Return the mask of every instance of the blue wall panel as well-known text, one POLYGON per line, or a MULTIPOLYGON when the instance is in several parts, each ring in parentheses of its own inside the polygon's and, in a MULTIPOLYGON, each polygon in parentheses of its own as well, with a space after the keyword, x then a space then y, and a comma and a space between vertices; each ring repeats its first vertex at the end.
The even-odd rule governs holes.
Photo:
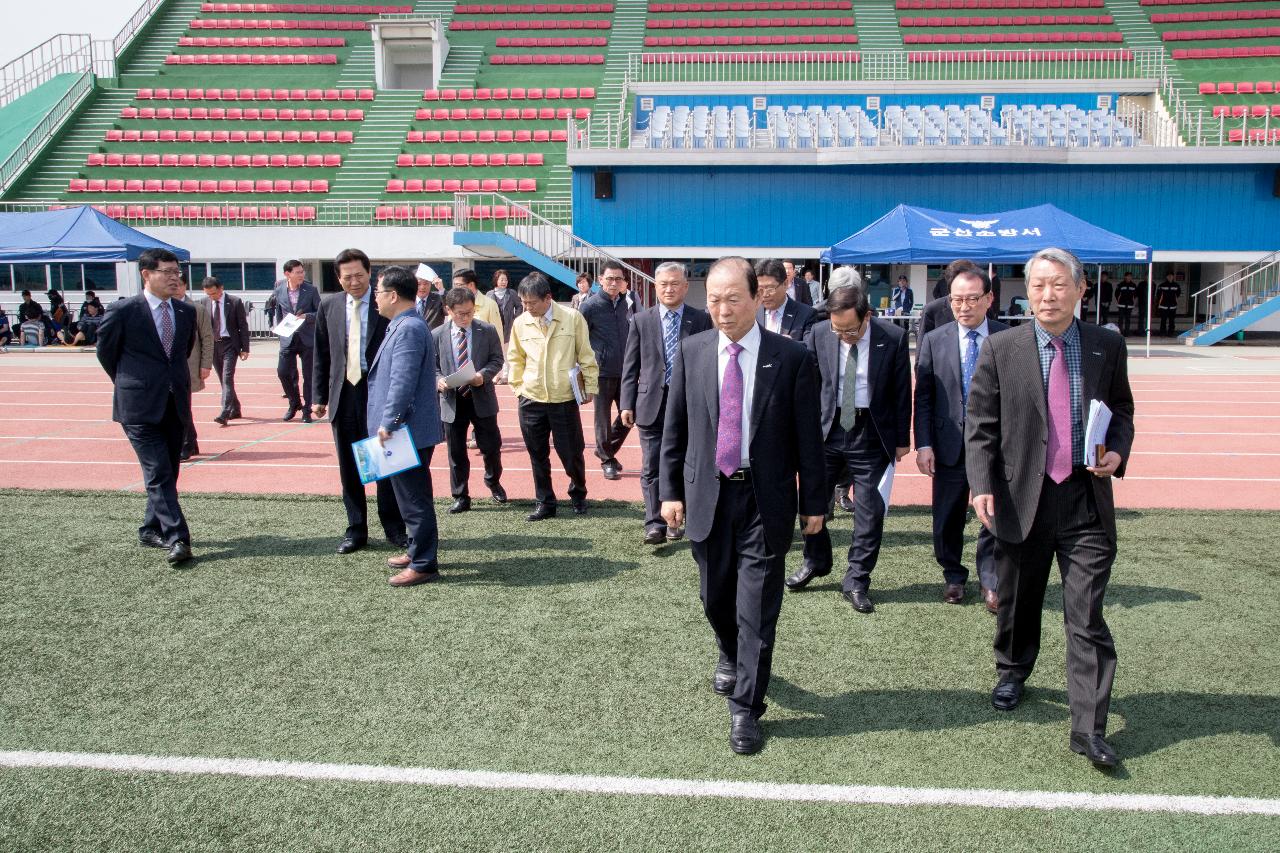
POLYGON ((979 213, 1050 203, 1106 229, 1166 251, 1270 251, 1280 247, 1280 199, 1272 196, 1276 168, 1271 165, 1217 165, 1190 167, 1150 165, 1124 167, 922 163, 869 166, 779 167, 614 167, 614 199, 593 199, 594 168, 574 169, 574 229, 592 244, 614 246, 760 246, 825 247, 856 232, 900 203, 946 210, 979 213))

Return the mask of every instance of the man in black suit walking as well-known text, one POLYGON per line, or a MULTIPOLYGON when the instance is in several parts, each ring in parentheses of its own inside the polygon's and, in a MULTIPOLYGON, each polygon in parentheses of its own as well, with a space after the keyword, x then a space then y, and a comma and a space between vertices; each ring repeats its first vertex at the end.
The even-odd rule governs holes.
POLYGON ((168 549, 168 562, 176 567, 191 559, 190 530, 178 501, 177 484, 185 423, 190 416, 191 397, 188 358, 195 341, 196 310, 177 298, 180 282, 178 258, 166 249, 148 249, 139 256, 138 263, 143 282, 143 293, 110 305, 98 331, 97 358, 114 383, 113 420, 120 423, 139 460, 147 492, 147 508, 138 535, 142 546, 168 549))
POLYGON ((433 331, 437 361, 437 388, 449 459, 451 492, 455 501, 448 511, 453 515, 471 509, 469 490, 470 462, 467 445, 467 432, 474 423, 476 440, 484 461, 484 481, 498 504, 507 503, 507 496, 501 484, 501 437, 497 420, 499 406, 493 383, 505 363, 499 331, 490 324, 474 319, 476 298, 467 287, 454 287, 444 295, 444 306, 450 320, 433 331), (469 384, 456 389, 449 388, 445 379, 469 362, 476 373, 469 384))
MULTIPOLYGON (((833 289, 826 303, 831 317, 813 327, 806 344, 816 356, 821 378, 821 423, 829 495, 847 467, 854 486, 854 527, 842 595, 859 614, 875 610, 868 591, 870 576, 878 560, 886 508, 878 487, 889 466, 901 460, 910 449, 911 381, 906 331, 890 321, 873 318, 864 287, 852 286, 833 289)), ((812 578, 829 574, 834 563, 829 532, 824 528, 805 540, 804 563, 785 583, 794 591, 803 588, 812 578)))
POLYGON ((706 312, 685 304, 689 287, 685 265, 675 262, 665 262, 655 269, 655 290, 659 304, 634 315, 623 360, 621 395, 621 421, 628 427, 636 426, 643 456, 640 478, 645 510, 645 544, 659 545, 679 537, 679 531, 669 529, 661 515, 658 494, 658 471, 668 389, 679 342, 683 339, 711 328, 711 321, 706 312))
POLYGON ((289 314, 301 318, 305 322, 292 335, 281 338, 277 372, 289 404, 283 420, 289 422, 300 410, 304 424, 312 421, 311 410, 313 403, 313 365, 315 341, 316 314, 320 305, 319 291, 305 279, 305 268, 299 259, 286 261, 283 267, 284 279, 276 284, 272 297, 274 306, 269 321, 273 328, 289 314), (302 390, 299 394, 299 372, 301 376, 302 390))
MULTIPOLYGON (((962 562, 964 528, 968 514, 969 491, 964 452, 964 422, 968 391, 980 351, 989 335, 1008 328, 1004 323, 987 319, 987 310, 993 297, 987 277, 977 269, 960 272, 951 279, 949 303, 956 321, 943 324, 923 338, 918 346, 914 414, 917 468, 932 480, 933 555, 942 569, 946 585, 942 599, 949 604, 962 604, 969 572, 962 562)), ((985 607, 995 614, 998 605, 995 563, 995 539, 984 526, 978 534, 976 565, 985 607)))
POLYGON ((621 418, 621 392, 623 357, 627 346, 632 311, 622 290, 626 280, 623 267, 613 260, 605 263, 599 275, 600 290, 582 302, 580 311, 588 326, 591 345, 599 370, 599 393, 595 395, 594 414, 595 455, 600 460, 604 477, 609 480, 619 480, 622 467, 616 457, 631 429, 621 418), (618 417, 613 414, 613 406, 618 405, 618 417))
POLYGON ((982 349, 970 387, 966 421, 966 462, 976 515, 998 540, 997 569, 1000 598, 994 647, 999 681, 991 696, 994 708, 1009 712, 1018 705, 1039 653, 1044 592, 1055 555, 1061 572, 1067 645, 1068 696, 1071 716, 1070 748, 1102 766, 1114 766, 1119 759, 1104 739, 1116 661, 1114 643, 1103 616, 1103 601, 1117 547, 1111 476, 1123 476, 1134 436, 1134 403, 1127 376, 1127 351, 1121 335, 1094 324, 1075 321, 1074 312, 1084 292, 1084 269, 1077 258, 1062 248, 1040 250, 1026 266, 1027 296, 1035 322, 993 335, 982 349), (1100 460, 1085 445, 1086 416, 1092 400, 1104 402, 1113 413, 1100 460))
POLYGON ((662 515, 670 529, 685 526, 700 573, 702 602, 720 649, 712 689, 729 698, 731 750, 743 754, 757 752, 764 745, 759 719, 764 712, 777 620, 781 607, 785 557, 790 547, 798 508, 804 533, 813 534, 822 528, 829 492, 824 481, 818 402, 818 378, 810 355, 799 343, 760 328, 755 319, 759 304, 758 282, 750 261, 732 256, 714 263, 707 276, 707 306, 716 328, 682 340, 673 368, 662 440, 659 489, 662 515))
MULTIPOLYGON (((803 341, 816 318, 816 312, 808 304, 789 297, 784 277, 785 273, 782 263, 774 259, 763 259, 756 263, 754 269, 759 285, 761 307, 757 315, 757 320, 765 330, 787 336, 797 341, 803 341)), ((807 293, 807 288, 801 280, 798 287, 807 293)))
POLYGON ((206 304, 210 313, 214 337, 214 369, 218 376, 222 391, 222 410, 213 420, 223 426, 227 426, 228 421, 242 416, 240 403, 234 385, 237 358, 241 361, 247 360, 250 353, 250 336, 245 305, 239 298, 226 294, 222 285, 216 277, 208 276, 202 281, 202 288, 206 296, 206 304))
POLYGON ((442 282, 435 270, 424 263, 419 263, 415 272, 415 276, 417 283, 417 297, 415 303, 415 308, 429 328, 433 330, 438 328, 444 323, 445 319, 442 297, 436 287, 442 282))
MULTIPOLYGON (((369 437, 366 419, 368 399, 367 372, 386 332, 389 321, 378 313, 370 288, 371 265, 368 256, 359 249, 346 249, 335 258, 334 268, 344 293, 328 295, 322 302, 317 317, 314 377, 316 400, 312 414, 323 418, 332 406, 330 420, 337 453, 344 505, 348 518, 347 530, 337 548, 338 554, 349 554, 366 546, 368 537, 367 508, 365 488, 360 479, 351 444, 369 437)), ((388 478, 376 484, 378 514, 388 541, 400 548, 407 547, 406 529, 388 478)))
MULTIPOLYGON (((812 296, 808 284, 802 275, 798 275, 795 263, 791 260, 781 261, 783 277, 776 279, 784 284, 784 293, 790 300, 812 307, 812 296)), ((757 276, 759 267, 757 263, 757 276)))

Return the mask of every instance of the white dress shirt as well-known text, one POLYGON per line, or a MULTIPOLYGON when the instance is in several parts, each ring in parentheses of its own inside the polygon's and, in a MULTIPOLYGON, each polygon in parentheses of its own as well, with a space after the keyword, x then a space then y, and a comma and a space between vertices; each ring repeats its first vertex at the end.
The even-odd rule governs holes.
MULTIPOLYGON (((957 322, 960 360, 959 362, 962 373, 969 346, 968 334, 970 330, 957 322)), ((989 334, 988 322, 984 315, 984 319, 976 329, 978 333, 978 348, 979 354, 989 334)))
POLYGON ((224 338, 229 337, 227 322, 225 295, 217 299, 209 299, 209 306, 211 317, 213 316, 213 311, 214 305, 218 305, 218 315, 220 324, 220 328, 214 330, 215 336, 219 338, 224 338))
MULTIPOLYGON (((854 408, 869 408, 870 402, 869 375, 870 345, 871 329, 869 324, 867 329, 857 343, 858 353, 854 408)), ((843 396, 845 372, 851 345, 841 337, 839 348, 839 374, 837 384, 837 402, 840 407, 844 406, 843 396)))
MULTIPOLYGON (((743 349, 739 352, 737 360, 743 376, 743 390, 741 436, 741 467, 746 468, 750 467, 750 449, 751 437, 750 432, 751 416, 757 360, 761 339, 759 324, 753 324, 750 330, 738 343, 743 349)), ((719 387, 723 389, 725 373, 730 357, 727 349, 732 342, 723 332, 718 332, 718 357, 717 362, 719 387)))
POLYGON ((764 309, 766 329, 772 332, 781 333, 781 323, 787 304, 790 299, 788 298, 775 310, 764 309))
POLYGON ((368 367, 367 363, 368 327, 369 302, 372 291, 371 286, 360 299, 356 300, 348 294, 344 305, 347 317, 349 318, 353 302, 359 302, 359 307, 357 312, 361 323, 360 351, 361 371, 367 373, 368 367))
POLYGON ((161 313, 159 309, 161 305, 167 305, 172 319, 176 325, 176 320, 170 300, 157 297, 148 290, 144 289, 143 292, 149 305, 151 315, 158 336, 162 342, 164 337, 161 327, 161 313))

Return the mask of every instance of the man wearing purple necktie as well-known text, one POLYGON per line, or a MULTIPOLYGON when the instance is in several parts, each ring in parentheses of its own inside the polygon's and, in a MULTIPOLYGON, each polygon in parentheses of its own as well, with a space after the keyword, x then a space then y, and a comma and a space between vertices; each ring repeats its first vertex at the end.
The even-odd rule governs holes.
POLYGON ((977 516, 998 540, 996 564, 999 599, 994 650, 999 679, 991 698, 996 710, 1011 711, 1018 706, 1039 652, 1043 601, 1050 568, 1056 555, 1062 579, 1071 726, 1070 748, 1103 768, 1115 766, 1119 759, 1104 738, 1116 660, 1115 646, 1103 616, 1103 599, 1117 547, 1111 476, 1123 476, 1134 436, 1134 403, 1127 376, 1126 347, 1119 333, 1075 319, 1074 312, 1084 293, 1084 270, 1079 260, 1067 250, 1051 248, 1038 252, 1026 265, 1027 295, 1034 323, 991 335, 979 356, 969 389, 965 426, 967 472, 977 516), (1112 415, 1103 453, 1093 466, 1085 440, 1086 416, 1093 399, 1108 405, 1112 415))
POLYGON ((791 546, 798 508, 804 533, 817 533, 823 525, 827 502, 822 438, 819 423, 819 379, 814 361, 804 345, 759 327, 755 317, 760 304, 757 276, 747 260, 733 256, 714 263, 707 277, 707 308, 715 328, 680 340, 669 386, 659 468, 660 511, 669 529, 684 526, 700 573, 700 595, 720 653, 711 683, 715 692, 729 698, 731 750, 741 754, 756 753, 764 744, 759 722, 769 681, 776 624, 781 606, 786 555, 791 546))

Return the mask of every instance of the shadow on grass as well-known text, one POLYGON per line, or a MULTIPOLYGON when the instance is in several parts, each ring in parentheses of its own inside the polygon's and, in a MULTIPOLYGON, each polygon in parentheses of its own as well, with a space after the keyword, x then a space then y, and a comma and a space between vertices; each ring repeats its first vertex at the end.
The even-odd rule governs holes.
POLYGON ((1110 742, 1122 756, 1131 757, 1146 755, 1185 741, 1220 735, 1266 736, 1275 748, 1280 748, 1280 696, 1253 694, 1226 694, 1179 692, 1131 694, 1114 700, 1112 704, 1113 720, 1116 715, 1123 715, 1125 725, 1110 737, 1110 742))
MULTIPOLYGON (((1179 589, 1127 584, 1108 584, 1104 603, 1108 606, 1129 608, 1164 603, 1184 603, 1200 601, 1201 596, 1193 592, 1179 589)), ((873 583, 870 593, 875 605, 920 604, 942 604, 944 582, 941 578, 936 582, 925 582, 890 588, 879 588, 873 583)), ((837 566, 830 575, 818 579, 798 593, 840 593, 844 567, 837 566)), ((1052 583, 1046 590, 1044 605, 1046 612, 1062 612, 1062 590, 1060 584, 1052 583)), ((965 605, 980 606, 982 602, 976 591, 975 578, 971 576, 965 605)))
POLYGON ((517 588, 567 585, 598 582, 638 568, 639 563, 614 561, 592 556, 572 557, 550 555, 546 556, 525 556, 468 563, 454 567, 445 565, 449 584, 517 587, 517 588))

